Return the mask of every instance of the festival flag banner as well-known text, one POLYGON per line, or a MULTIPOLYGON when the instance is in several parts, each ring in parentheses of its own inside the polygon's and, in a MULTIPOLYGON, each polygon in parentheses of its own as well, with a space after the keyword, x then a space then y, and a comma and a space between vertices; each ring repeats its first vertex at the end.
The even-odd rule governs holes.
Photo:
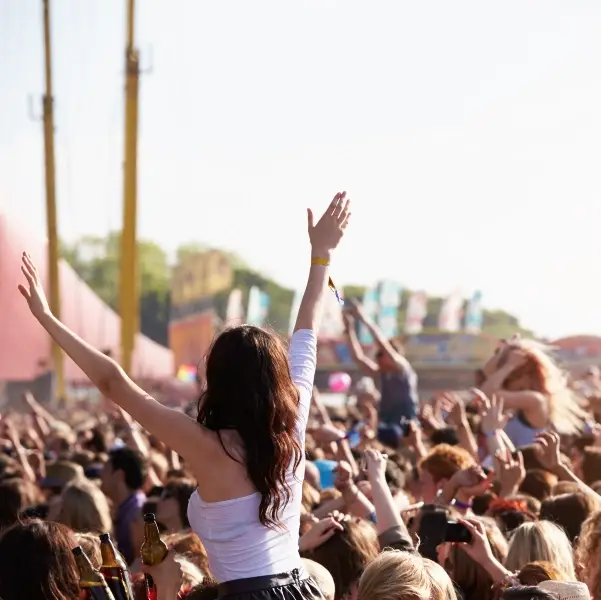
POLYGON ((303 292, 297 290, 294 295, 291 307, 289 326, 289 333, 290 337, 293 334, 301 302, 303 294, 303 292))
POLYGON ((335 295, 331 294, 327 294, 323 299, 321 320, 319 330, 319 337, 324 338, 337 338, 341 337, 344 331, 344 325, 342 317, 342 308, 335 295))
POLYGON ((464 326, 466 332, 474 334, 480 333, 482 329, 483 316, 482 301, 482 294, 480 290, 475 291, 468 304, 465 317, 464 326))
POLYGON ((376 321, 379 328, 383 333, 386 338, 395 338, 398 334, 398 310, 401 300, 402 289, 400 285, 392 281, 382 281, 379 285, 379 304, 376 321))
POLYGON ((442 304, 439 316, 438 327, 440 331, 449 332, 458 332, 461 328, 462 310, 464 301, 460 290, 457 290, 450 294, 442 304))
POLYGON ((263 325, 268 313, 270 303, 270 299, 268 295, 260 290, 257 286, 252 286, 249 291, 249 295, 246 320, 248 324, 258 326, 263 325))
POLYGON ((421 291, 417 291, 412 293, 409 298, 406 313, 406 318, 404 328, 405 334, 414 335, 421 333, 423 329, 423 322, 427 314, 427 296, 425 292, 421 291))
POLYGON ((226 312, 226 326, 231 327, 241 325, 243 322, 244 318, 243 297, 242 290, 235 288, 229 294, 226 312))
MULTIPOLYGON (((364 312, 368 319, 375 320, 379 309, 379 291, 377 287, 370 287, 372 288, 367 288, 364 294, 362 304, 364 312)), ((360 343, 368 345, 373 343, 373 339, 368 329, 362 324, 360 325, 359 332, 360 343)))

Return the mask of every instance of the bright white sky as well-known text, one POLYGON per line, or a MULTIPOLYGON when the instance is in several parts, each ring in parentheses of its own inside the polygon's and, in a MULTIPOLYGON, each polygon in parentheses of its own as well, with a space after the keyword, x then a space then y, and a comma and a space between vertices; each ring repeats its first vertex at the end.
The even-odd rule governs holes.
MULTIPOLYGON (((333 274, 338 283, 371 283, 382 277, 394 278, 409 287, 445 294, 459 287, 467 294, 480 287, 486 307, 508 309, 541 334, 601 333, 601 235, 601 3, 597 0, 414 1, 408 0, 256 0, 138 0, 136 34, 144 66, 153 70, 142 79, 139 176, 140 234, 173 251, 181 242, 198 241, 237 250, 250 264, 290 286, 300 287, 306 271, 305 207, 323 208, 338 189, 347 189, 355 203, 352 225, 334 263, 333 274)), ((57 133, 58 191, 61 235, 68 239, 120 227, 125 0, 51 0, 57 133)), ((44 199, 41 125, 28 117, 28 96, 38 97, 43 90, 41 0, 1 0, 0 5, 0 201, 44 236, 44 199)))

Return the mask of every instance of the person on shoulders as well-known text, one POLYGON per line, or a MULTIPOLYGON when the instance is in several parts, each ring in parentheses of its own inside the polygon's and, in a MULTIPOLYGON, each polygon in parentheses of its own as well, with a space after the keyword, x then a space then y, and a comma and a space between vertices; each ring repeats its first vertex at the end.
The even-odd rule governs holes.
POLYGON ((216 338, 206 358, 206 386, 199 399, 197 419, 158 402, 137 385, 114 360, 89 345, 57 319, 49 309, 38 272, 28 254, 22 254, 22 271, 27 283, 18 287, 36 319, 105 396, 120 406, 148 431, 182 457, 199 484, 188 505, 189 522, 206 549, 211 573, 219 583, 219 596, 235 595, 241 598, 322 598, 321 592, 303 570, 298 548, 303 478, 305 466, 304 447, 316 366, 317 325, 321 316, 320 307, 329 282, 328 268, 334 251, 342 238, 350 218, 349 203, 344 192, 336 195, 320 219, 314 223, 313 213, 308 209, 308 231, 311 248, 308 280, 288 350, 276 334, 254 326, 244 325, 227 329, 216 338))
POLYGON ((402 352, 401 346, 394 340, 388 340, 374 322, 368 318, 360 304, 350 300, 348 309, 343 313, 346 334, 351 354, 358 367, 377 382, 380 393, 378 417, 378 427, 380 440, 390 446, 397 446, 404 434, 404 426, 417 418, 419 409, 418 380, 416 373, 402 352), (366 355, 357 337, 356 326, 357 321, 365 326, 374 340, 377 349, 374 361, 366 355))

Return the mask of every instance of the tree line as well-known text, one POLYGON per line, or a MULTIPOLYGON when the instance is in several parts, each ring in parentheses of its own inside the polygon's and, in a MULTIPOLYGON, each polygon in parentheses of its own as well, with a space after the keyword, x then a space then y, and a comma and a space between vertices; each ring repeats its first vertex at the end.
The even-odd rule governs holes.
MULTIPOLYGON (((168 346, 168 327, 170 311, 170 292, 172 265, 166 252, 160 245, 148 240, 139 240, 140 314, 140 327, 143 334, 164 346, 168 346)), ((70 244, 65 243, 61 245, 62 256, 82 279, 104 302, 117 311, 119 304, 120 232, 111 232, 105 237, 85 236, 70 244)), ((255 285, 270 296, 270 304, 267 320, 268 325, 280 332, 287 332, 294 291, 286 288, 254 271, 236 254, 222 251, 227 255, 234 270, 234 288, 242 289, 244 302, 247 302, 249 289, 255 285)), ((532 335, 522 327, 516 317, 502 310, 485 310, 483 316, 483 332, 503 339, 519 331, 524 335, 532 335)), ((435 332, 439 312, 444 299, 439 297, 428 297, 428 314, 424 322, 424 332, 435 332)), ((190 254, 209 250, 207 246, 195 242, 178 247, 175 258, 176 264, 190 254)), ((229 291, 215 295, 214 304, 218 316, 224 319, 229 291)), ((405 313, 411 290, 405 289, 403 293, 398 315, 400 332, 405 322, 405 313)), ((362 298, 366 286, 350 285, 343 288, 343 296, 348 297, 362 298)))

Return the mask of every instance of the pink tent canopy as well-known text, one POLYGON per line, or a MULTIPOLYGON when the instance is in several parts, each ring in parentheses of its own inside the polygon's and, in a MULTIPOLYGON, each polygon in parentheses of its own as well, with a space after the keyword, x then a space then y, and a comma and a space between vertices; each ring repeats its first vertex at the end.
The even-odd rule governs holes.
MULTIPOLYGON (((46 243, 28 234, 26 230, 5 214, 0 214, 0 381, 24 381, 36 378, 51 367, 49 337, 29 312, 27 305, 17 290, 17 286, 23 279, 20 269, 20 258, 23 250, 27 250, 46 281, 47 267, 46 243)), ((95 347, 104 351, 110 350, 112 356, 119 359, 120 319, 78 276, 66 262, 60 261, 60 275, 62 320, 80 336, 95 347)), ((171 351, 143 336, 138 334, 133 363, 133 377, 138 378, 148 378, 159 379, 173 376, 173 357, 171 351)), ((86 377, 70 359, 65 360, 66 377, 68 381, 85 381, 86 377)))

